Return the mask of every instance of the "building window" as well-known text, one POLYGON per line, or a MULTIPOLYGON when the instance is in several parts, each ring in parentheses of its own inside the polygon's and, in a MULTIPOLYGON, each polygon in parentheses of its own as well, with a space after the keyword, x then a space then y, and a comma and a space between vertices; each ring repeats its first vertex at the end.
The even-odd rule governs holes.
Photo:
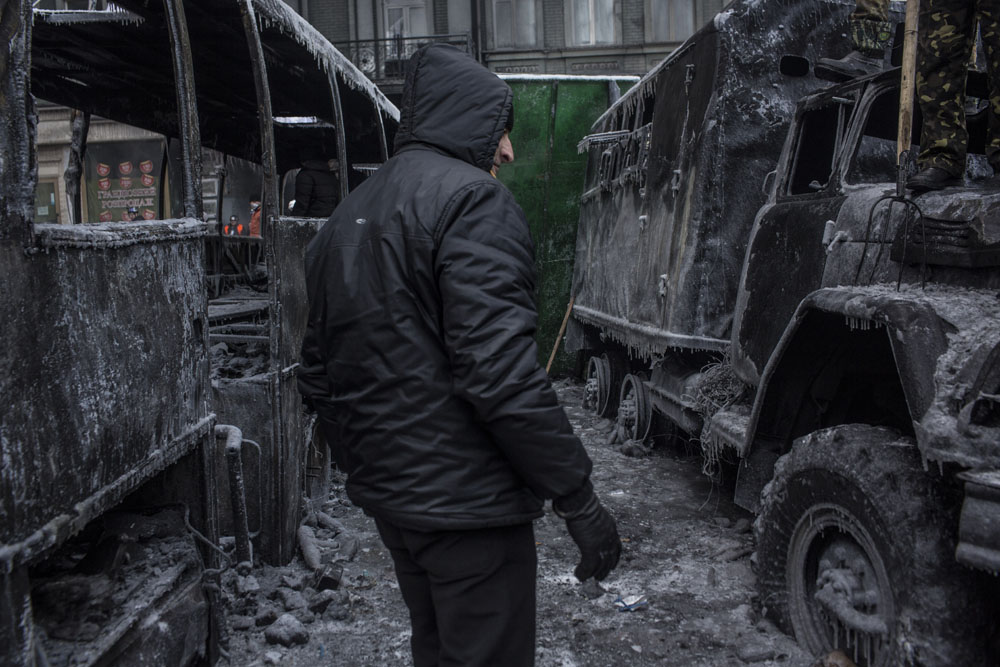
POLYGON ((535 0, 493 0, 493 11, 494 43, 496 48, 525 47, 535 46, 536 39, 535 0))
POLYGON ((403 38, 428 35, 427 16, 424 0, 387 0, 385 4, 386 32, 386 38, 399 37, 403 38))
POLYGON ((615 26, 615 0, 569 0, 572 43, 576 45, 595 45, 616 43, 615 26))
POLYGON ((694 0, 648 0, 647 7, 649 12, 651 31, 651 42, 679 42, 685 40, 694 33, 695 25, 695 5, 694 0))

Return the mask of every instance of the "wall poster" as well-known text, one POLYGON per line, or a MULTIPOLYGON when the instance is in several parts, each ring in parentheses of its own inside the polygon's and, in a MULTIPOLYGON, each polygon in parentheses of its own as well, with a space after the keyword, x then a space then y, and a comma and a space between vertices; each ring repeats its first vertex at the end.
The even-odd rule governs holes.
POLYGON ((85 172, 88 222, 114 222, 163 219, 163 179, 165 171, 165 146, 163 140, 140 140, 91 144, 87 147, 85 172))

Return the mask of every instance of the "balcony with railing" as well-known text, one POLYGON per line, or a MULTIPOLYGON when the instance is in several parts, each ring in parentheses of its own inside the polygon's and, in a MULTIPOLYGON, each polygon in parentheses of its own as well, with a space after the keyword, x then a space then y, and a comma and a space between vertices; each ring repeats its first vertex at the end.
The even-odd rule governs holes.
POLYGON ((370 79, 379 84, 403 79, 405 72, 405 64, 409 57, 422 46, 431 43, 445 43, 453 45, 469 53, 474 52, 471 37, 468 33, 456 34, 417 36, 403 36, 399 35, 387 38, 348 41, 336 43, 335 47, 344 54, 370 79))

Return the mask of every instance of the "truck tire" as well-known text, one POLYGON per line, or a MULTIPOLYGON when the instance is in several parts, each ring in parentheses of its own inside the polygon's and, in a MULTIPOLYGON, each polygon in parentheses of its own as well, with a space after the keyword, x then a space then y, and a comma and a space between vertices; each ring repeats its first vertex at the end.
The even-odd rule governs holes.
POLYGON ((614 420, 617 412, 620 387, 628 368, 627 363, 619 354, 613 351, 607 351, 600 355, 592 355, 588 361, 585 382, 583 407, 592 411, 598 416, 614 420))
POLYGON ((988 628, 985 595, 975 573, 960 566, 954 558, 961 493, 935 470, 924 472, 915 442, 891 429, 853 424, 818 431, 796 440, 790 452, 777 461, 773 477, 762 492, 761 511, 754 524, 757 547, 755 558, 761 602, 767 614, 806 649, 818 657, 839 648, 861 667, 894 667, 898 665, 985 665, 988 628))
POLYGON ((648 389, 645 384, 646 377, 642 374, 627 374, 621 382, 619 393, 619 400, 616 419, 616 428, 621 442, 633 441, 641 444, 645 443, 650 436, 653 414, 652 404, 648 389))

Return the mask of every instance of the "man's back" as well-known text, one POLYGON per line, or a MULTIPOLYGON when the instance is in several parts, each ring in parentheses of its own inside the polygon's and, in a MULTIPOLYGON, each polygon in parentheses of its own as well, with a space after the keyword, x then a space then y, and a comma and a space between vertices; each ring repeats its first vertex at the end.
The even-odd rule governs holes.
POLYGON ((371 514, 394 562, 400 589, 411 615, 411 645, 415 667, 492 664, 527 666, 533 664, 536 557, 532 520, 541 515, 542 498, 550 498, 583 554, 575 572, 580 579, 605 577, 618 561, 621 545, 613 519, 599 504, 589 480, 591 463, 536 359, 533 251, 526 219, 508 191, 490 174, 514 156, 509 137, 513 110, 511 88, 464 53, 445 45, 420 48, 409 62, 395 156, 344 201, 307 249, 306 274, 310 311, 299 374, 300 391, 317 412, 320 423, 346 475, 348 496, 371 514))
POLYGON ((458 59, 453 66, 439 69, 439 81, 424 73, 397 135, 397 154, 344 201, 310 245, 306 257, 311 315, 303 363, 321 364, 328 387, 309 388, 306 372, 305 393, 328 394, 327 416, 339 426, 336 440, 348 472, 348 491, 354 501, 375 514, 415 528, 481 527, 522 523, 541 515, 541 499, 577 490, 589 474, 590 461, 570 427, 538 362, 535 345, 534 262, 528 224, 510 193, 488 171, 511 104, 509 87, 477 64, 470 70, 458 59))

